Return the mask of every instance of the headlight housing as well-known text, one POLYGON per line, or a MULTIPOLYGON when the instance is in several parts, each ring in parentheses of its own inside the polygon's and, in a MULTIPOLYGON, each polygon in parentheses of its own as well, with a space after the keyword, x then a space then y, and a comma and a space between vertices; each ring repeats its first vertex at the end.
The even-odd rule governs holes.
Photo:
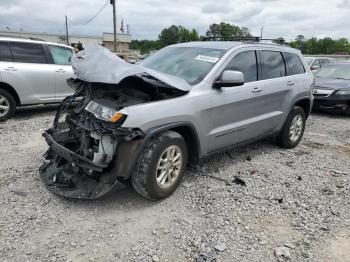
POLYGON ((342 90, 338 90, 336 93, 336 95, 350 95, 350 89, 346 89, 342 90))
POLYGON ((93 101, 90 101, 85 108, 85 110, 91 113, 97 118, 101 120, 106 121, 113 123, 117 123, 118 122, 120 123, 125 121, 126 117, 126 115, 124 115, 115 110, 97 103, 93 101))

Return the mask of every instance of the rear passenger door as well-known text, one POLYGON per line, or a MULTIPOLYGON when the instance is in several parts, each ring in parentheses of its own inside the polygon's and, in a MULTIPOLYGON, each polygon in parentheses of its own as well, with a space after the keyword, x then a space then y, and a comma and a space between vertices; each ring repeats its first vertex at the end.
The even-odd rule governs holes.
POLYGON ((74 92, 71 87, 69 87, 67 83, 67 79, 72 78, 74 74, 73 75, 73 70, 71 64, 72 49, 64 47, 59 46, 49 45, 48 49, 51 56, 54 64, 52 65, 55 75, 55 85, 56 101, 62 101, 66 97, 73 94, 74 92))
POLYGON ((7 50, 11 51, 6 62, 0 62, 0 72, 3 81, 15 88, 20 97, 22 104, 31 104, 53 102, 55 101, 55 89, 54 74, 47 65, 51 62, 50 61, 44 49, 43 45, 34 43, 14 42, 8 42, 7 45, 8 45, 7 50))
MULTIPOLYGON (((291 103, 293 98, 293 91, 299 84, 299 80, 292 76, 288 77, 287 74, 287 67, 285 61, 285 57, 282 52, 274 50, 260 50, 259 52, 260 56, 261 74, 259 85, 263 91, 260 93, 259 108, 261 115, 261 121, 260 128, 268 132, 277 132, 282 126, 285 120, 286 116, 289 112, 291 103)), ((287 61, 291 61, 289 56, 287 61)))

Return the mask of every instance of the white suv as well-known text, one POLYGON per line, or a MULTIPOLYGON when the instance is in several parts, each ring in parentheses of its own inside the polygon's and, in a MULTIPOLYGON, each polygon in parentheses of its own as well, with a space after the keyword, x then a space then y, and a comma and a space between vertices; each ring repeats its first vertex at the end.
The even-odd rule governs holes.
POLYGON ((54 103, 60 102, 66 97, 72 94, 73 90, 67 85, 66 80, 74 75, 70 60, 73 50, 71 47, 64 45, 42 41, 36 41, 28 39, 5 37, 0 37, 0 121, 4 121, 13 115, 17 106, 54 103))

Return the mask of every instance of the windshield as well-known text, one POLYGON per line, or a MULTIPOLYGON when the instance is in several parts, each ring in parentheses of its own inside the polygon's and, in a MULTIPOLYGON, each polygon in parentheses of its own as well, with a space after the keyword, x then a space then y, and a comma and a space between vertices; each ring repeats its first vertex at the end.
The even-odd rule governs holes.
POLYGON ((325 67, 320 70, 315 74, 316 78, 326 78, 339 79, 343 79, 350 80, 350 67, 331 66, 326 66, 328 67, 325 67))
POLYGON ((164 73, 171 75, 176 76, 185 80, 192 85, 199 84, 204 78, 224 54, 227 50, 192 47, 167 47, 157 52, 153 55, 149 57, 141 63, 142 66, 164 73))
POLYGON ((311 58, 307 59, 306 60, 307 64, 310 66, 313 60, 314 59, 309 59, 311 58))

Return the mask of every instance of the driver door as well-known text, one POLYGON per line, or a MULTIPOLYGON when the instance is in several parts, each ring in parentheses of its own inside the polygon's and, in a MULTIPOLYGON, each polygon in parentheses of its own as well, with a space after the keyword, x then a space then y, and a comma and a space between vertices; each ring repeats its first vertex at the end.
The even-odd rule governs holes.
POLYGON ((237 53, 223 70, 233 70, 242 72, 244 74, 245 84, 241 86, 228 87, 224 87, 220 89, 213 89, 211 98, 213 106, 210 113, 211 125, 211 129, 209 135, 209 152, 217 151, 259 136, 267 132, 266 128, 262 126, 262 122, 260 118, 261 114, 261 107, 265 105, 262 98, 263 90, 259 87, 258 74, 257 52, 254 50, 248 50, 237 53))

